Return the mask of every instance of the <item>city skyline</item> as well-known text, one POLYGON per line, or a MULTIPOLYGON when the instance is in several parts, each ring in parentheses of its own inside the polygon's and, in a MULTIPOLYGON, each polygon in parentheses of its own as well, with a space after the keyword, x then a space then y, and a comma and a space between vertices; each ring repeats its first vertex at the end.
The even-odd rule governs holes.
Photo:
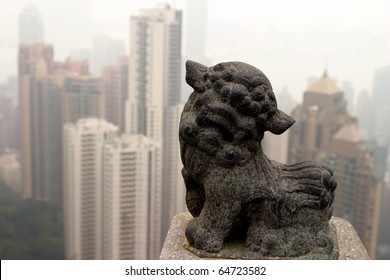
MULTIPOLYGON (((178 136, 178 125, 185 100, 192 90, 184 84, 184 65, 186 59, 193 59, 209 66, 222 61, 239 60, 250 63, 264 72, 272 82, 279 108, 292 115, 297 120, 292 129, 281 136, 265 137, 264 151, 272 159, 287 161, 319 160, 329 164, 334 157, 341 162, 369 158, 370 168, 361 167, 345 171, 337 162, 332 167, 344 177, 338 181, 352 189, 358 184, 362 190, 360 197, 367 196, 365 186, 374 182, 376 195, 382 186, 374 180, 353 181, 348 179, 356 173, 376 177, 381 183, 390 170, 386 165, 387 146, 390 141, 390 131, 386 125, 390 110, 385 105, 390 101, 388 76, 390 72, 390 34, 387 29, 374 29, 379 35, 374 41, 367 32, 369 26, 381 26, 390 20, 380 16, 364 27, 355 15, 366 5, 358 1, 342 24, 335 29, 345 8, 344 4, 333 10, 329 7, 336 3, 331 0, 329 6, 318 5, 330 20, 314 16, 315 6, 310 2, 299 0, 297 7, 283 0, 259 4, 249 0, 245 9, 236 9, 230 0, 224 2, 226 9, 217 5, 215 0, 201 0, 191 7, 192 16, 187 18, 188 1, 151 1, 146 4, 136 0, 131 4, 118 1, 111 8, 104 0, 95 5, 89 0, 81 3, 80 7, 71 0, 64 12, 75 9, 75 20, 69 20, 69 28, 78 21, 77 17, 89 10, 89 16, 83 19, 88 24, 72 31, 52 33, 53 16, 61 9, 45 0, 29 1, 35 8, 18 1, 20 19, 26 16, 26 8, 34 30, 31 34, 20 24, 19 34, 38 35, 26 39, 18 38, 21 42, 13 58, 11 41, 0 42, 0 59, 15 60, 18 70, 14 80, 3 77, 4 66, 0 68, 0 176, 16 193, 22 189, 21 198, 57 204, 61 208, 66 202, 65 225, 68 229, 75 225, 68 217, 85 211, 72 207, 76 204, 83 209, 82 198, 75 196, 73 190, 85 188, 87 205, 99 204, 103 199, 110 210, 104 216, 94 215, 102 225, 104 219, 111 226, 93 240, 81 235, 77 226, 70 231, 65 230, 65 258, 104 258, 105 250, 108 258, 157 258, 173 215, 186 210, 178 136), (117 135, 104 145, 106 135, 104 129, 95 135, 100 143, 91 154, 90 141, 66 142, 62 136, 66 128, 80 126, 92 121, 85 118, 95 118, 92 122, 101 122, 117 135), (343 144, 336 151, 340 134, 350 136, 349 130, 366 137, 365 152, 359 153, 364 140, 349 143, 348 149, 356 152, 344 155, 343 144), (109 15, 121 6, 113 26, 120 27, 116 32, 109 32, 97 23, 106 19, 103 6, 109 15), (80 165, 84 153, 75 156, 72 148, 76 146, 84 147, 88 162, 98 166, 92 175, 90 164, 80 165), (136 200, 143 215, 135 214, 125 206, 136 200), (85 169, 85 177, 73 184, 63 185, 85 169), (129 223, 142 223, 144 229, 130 230, 128 222, 122 222, 129 217, 129 223), (289 12, 303 15, 288 25, 289 12), (114 241, 119 235, 125 246, 122 252, 114 241), (280 27, 272 12, 277 10, 284 29, 280 27), (137 253, 133 254, 135 236, 140 240, 137 253), (85 254, 78 249, 81 238, 86 245, 85 254), (136 176, 132 173, 134 164, 143 168, 136 176), (79 239, 71 248, 67 246, 74 235, 79 239), (127 157, 129 153, 138 153, 143 160, 127 157), (354 60, 354 56, 369 50, 370 54, 354 60), (129 176, 138 181, 143 184, 129 184, 129 176), (126 28, 126 37, 121 37, 122 23, 126 28), (347 29, 351 31, 346 41, 342 33, 347 29), (358 41, 355 33, 359 28, 362 36, 358 41), (48 7, 53 11, 46 23, 48 7), (92 189, 88 184, 93 179, 97 179, 92 189), (142 190, 141 194, 133 195, 134 189, 142 190), (95 174, 117 174, 106 177, 95 174), (65 41, 73 36, 75 42, 65 41), (246 19, 238 23, 236 17, 246 19), (123 237, 131 231, 131 238, 123 237), (361 85, 372 83, 365 89, 361 85), (119 223, 124 229, 117 231, 119 223), (123 198, 118 191, 126 193, 123 198), (67 58, 71 52, 75 57, 67 58)), ((361 236, 371 255, 375 257, 376 235, 369 231, 361 236)), ((92 232, 101 227, 97 223, 87 230, 92 232)), ((342 210, 340 217, 349 218, 342 210)), ((5 72, 13 72, 10 66, 5 72)), ((6 10, 11 15, 12 7, 6 10)))
MULTIPOLYGON (((296 1, 292 3, 284 0, 263 2, 247 0, 245 5, 232 1, 224 1, 222 10, 220 1, 207 0, 206 55, 215 63, 220 61, 235 60, 247 61, 263 70, 275 84, 275 91, 281 91, 286 85, 296 101, 301 100, 301 94, 307 86, 306 81, 309 75, 319 77, 326 66, 333 77, 338 77, 339 82, 348 81, 354 86, 355 92, 360 92, 365 89, 372 93, 374 71, 390 62, 390 29, 390 19, 386 13, 390 8, 390 2, 381 0, 367 1, 328 1, 324 3, 317 1, 296 1), (236 24, 236 18, 240 18, 240 23, 236 24)), ((84 1, 69 1, 65 2, 41 0, 30 1, 22 0, 7 3, 0 13, 4 28, 0 30, 3 40, 0 45, 0 58, 6 66, 0 67, 0 82, 4 82, 8 76, 16 74, 17 34, 17 18, 22 9, 31 1, 42 15, 45 32, 45 41, 56 46, 55 58, 62 61, 76 49, 92 49, 93 35, 102 34, 125 41, 129 53, 127 39, 129 30, 128 17, 137 14, 140 9, 152 7, 159 3, 173 3, 186 14, 187 2, 183 0, 171 1, 114 1, 116 3, 84 1)))

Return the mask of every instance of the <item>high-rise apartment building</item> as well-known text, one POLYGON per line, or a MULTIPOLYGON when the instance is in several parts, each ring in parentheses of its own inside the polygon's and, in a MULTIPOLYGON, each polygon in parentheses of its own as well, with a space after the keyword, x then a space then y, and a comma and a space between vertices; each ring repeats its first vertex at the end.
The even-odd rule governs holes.
POLYGON ((375 258, 377 242, 378 227, 380 206, 380 198, 383 184, 382 179, 376 176, 376 168, 373 157, 364 145, 364 140, 358 132, 357 124, 349 124, 342 127, 335 135, 332 140, 332 147, 331 151, 328 155, 328 164, 334 170, 339 186, 336 190, 336 196, 334 204, 334 215, 346 219, 352 223, 368 252, 371 258, 375 258))
POLYGON ((167 232, 169 228, 170 222, 174 215, 179 213, 188 211, 186 206, 185 197, 186 190, 181 172, 183 167, 180 152, 180 144, 178 139, 180 118, 184 107, 183 103, 174 106, 170 106, 166 112, 166 116, 165 116, 167 123, 166 128, 164 131, 164 139, 166 144, 164 147, 164 152, 165 158, 162 168, 164 184, 168 190, 162 196, 162 203, 169 212, 166 213, 167 217, 163 218, 165 225, 163 225, 163 231, 167 232))
POLYGON ((34 173, 33 168, 40 168, 37 166, 33 167, 35 161, 33 153, 40 155, 39 151, 32 150, 40 144, 34 135, 39 136, 39 132, 34 129, 34 120, 38 119, 34 117, 34 113, 39 113, 39 109, 34 109, 34 105, 39 88, 37 85, 37 80, 53 73, 53 49, 52 45, 37 44, 33 45, 21 45, 19 48, 19 68, 18 66, 19 92, 20 132, 20 151, 21 167, 22 189, 22 198, 29 198, 44 199, 48 197, 38 191, 43 186, 36 182, 40 179, 40 174, 34 173))
POLYGON ((99 86, 99 82, 92 79, 88 76, 88 63, 84 61, 76 61, 54 62, 53 46, 44 44, 22 44, 19 48, 19 90, 20 152, 22 179, 22 197, 48 201, 53 203, 60 204, 62 191, 62 128, 65 123, 75 121, 80 118, 93 116, 102 118, 103 114, 102 94, 99 86))
POLYGON ((125 135, 108 141, 104 144, 103 163, 103 242, 103 259, 158 259, 160 254, 161 224, 161 168, 160 164, 161 148, 159 144, 142 135, 125 135))
POLYGON ((377 241, 380 194, 382 186, 382 179, 377 169, 376 160, 370 152, 366 143, 360 135, 357 128, 357 120, 349 115, 347 111, 347 105, 343 97, 343 93, 331 79, 325 73, 321 78, 313 83, 304 93, 303 104, 296 107, 293 111, 292 115, 296 122, 290 130, 289 151, 289 163, 310 160, 316 160, 328 164, 333 170, 337 179, 338 185, 335 198, 333 215, 343 218, 351 222, 358 233, 370 256, 374 259, 377 241))
POLYGON ((103 161, 103 146, 105 141, 113 139, 117 136, 118 128, 115 126, 103 120, 95 119, 82 119, 73 124, 65 124, 63 132, 63 165, 64 191, 63 195, 64 229, 65 259, 102 259, 103 253, 103 202, 102 191, 103 175, 102 171, 103 161))
POLYGON ((73 124, 66 124, 64 128, 64 164, 64 215, 65 255, 66 259, 158 259, 160 253, 161 235, 161 149, 160 144, 142 135, 132 135, 124 134, 118 137, 118 128, 104 120, 94 119, 82 119, 73 124))
POLYGON ((79 119, 91 117, 100 118, 104 118, 105 115, 104 110, 104 98, 100 79, 92 78, 90 76, 76 75, 68 76, 64 79, 63 88, 61 99, 62 121, 63 124, 71 122, 75 122, 79 119))
POLYGON ((87 60, 80 60, 68 58, 63 62, 54 61, 54 67, 56 76, 58 76, 57 79, 62 84, 64 79, 68 76, 89 76, 89 65, 87 60))
POLYGON ((44 30, 42 16, 35 6, 30 3, 24 8, 19 16, 19 44, 26 43, 26 44, 43 43, 44 41, 44 30))
POLYGON ((107 121, 112 123, 118 126, 121 132, 124 132, 125 128, 125 106, 128 93, 128 57, 123 57, 119 59, 115 65, 108 66, 103 68, 102 77, 102 88, 104 96, 105 115, 107 121))
POLYGON ((178 137, 170 134, 177 120, 173 107, 180 103, 181 69, 181 41, 182 13, 166 5, 160 7, 141 11, 139 15, 130 18, 130 45, 129 68, 129 93, 126 112, 126 132, 133 134, 142 134, 153 140, 162 143, 162 194, 163 192, 161 215, 162 234, 161 243, 164 239, 172 217, 171 203, 176 203, 171 200, 173 192, 179 188, 177 184, 178 180, 171 180, 180 174, 181 166, 175 164, 176 160, 172 161, 172 156, 170 152, 176 150, 178 137))
POLYGON ((143 134, 155 140, 162 141, 164 107, 178 104, 180 100, 181 47, 181 12, 173 9, 168 6, 159 8, 151 9, 141 11, 139 16, 132 16, 130 20, 130 45, 129 68, 129 95, 127 103, 127 118, 126 131, 130 133, 136 133, 143 134))

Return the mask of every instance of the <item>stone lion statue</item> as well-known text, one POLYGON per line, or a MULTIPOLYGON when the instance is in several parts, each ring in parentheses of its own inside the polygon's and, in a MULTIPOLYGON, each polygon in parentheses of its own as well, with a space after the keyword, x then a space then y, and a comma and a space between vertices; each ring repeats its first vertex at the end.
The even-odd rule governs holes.
POLYGON ((194 89, 183 110, 180 123, 179 134, 182 161, 184 166, 182 173, 185 182, 187 207, 194 218, 188 224, 185 234, 191 246, 206 252, 219 252, 237 224, 245 225, 239 230, 251 252, 257 252, 257 257, 293 257, 309 255, 315 258, 332 258, 334 243, 329 235, 329 224, 336 185, 331 169, 317 162, 306 162, 289 165, 282 164, 271 160, 262 152, 261 142, 266 130, 274 134, 282 134, 294 123, 293 119, 277 108, 277 102, 270 82, 262 72, 254 67, 242 62, 226 62, 210 67, 191 61, 186 62, 186 82, 194 89))

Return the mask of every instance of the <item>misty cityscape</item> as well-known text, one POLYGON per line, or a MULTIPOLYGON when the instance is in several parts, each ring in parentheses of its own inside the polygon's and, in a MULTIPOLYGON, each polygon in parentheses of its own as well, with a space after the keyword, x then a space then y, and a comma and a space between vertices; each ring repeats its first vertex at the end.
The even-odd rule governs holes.
POLYGON ((185 82, 185 61, 189 59, 210 66, 223 61, 244 61, 261 69, 271 80, 279 108, 294 118, 296 123, 283 135, 266 134, 263 143, 264 152, 270 159, 286 163, 315 160, 333 168, 338 184, 332 215, 348 220, 353 225, 371 259, 390 259, 390 125, 390 18, 387 13, 390 9, 390 2, 377 0, 367 3, 355 1, 316 3, 312 1, 244 1, 188 0, 166 1, 82 1, 57 1, 37 0, 3 4, 2 20, 11 22, 1 27, 0 64, 0 259, 158 259, 172 219, 178 213, 187 212, 178 135, 179 121, 184 105, 192 90, 185 82))

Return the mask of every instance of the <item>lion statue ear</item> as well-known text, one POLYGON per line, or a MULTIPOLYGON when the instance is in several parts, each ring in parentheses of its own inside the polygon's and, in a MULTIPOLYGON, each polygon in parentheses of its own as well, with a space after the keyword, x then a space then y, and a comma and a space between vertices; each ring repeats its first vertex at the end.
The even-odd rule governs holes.
POLYGON ((186 60, 186 82, 196 91, 200 92, 204 92, 205 90, 205 75, 208 71, 208 67, 199 63, 190 60, 186 60))
POLYGON ((295 123, 295 120, 282 111, 281 110, 277 110, 277 112, 269 119, 268 120, 266 129, 272 133, 275 134, 279 135, 283 133, 284 132, 295 123))

